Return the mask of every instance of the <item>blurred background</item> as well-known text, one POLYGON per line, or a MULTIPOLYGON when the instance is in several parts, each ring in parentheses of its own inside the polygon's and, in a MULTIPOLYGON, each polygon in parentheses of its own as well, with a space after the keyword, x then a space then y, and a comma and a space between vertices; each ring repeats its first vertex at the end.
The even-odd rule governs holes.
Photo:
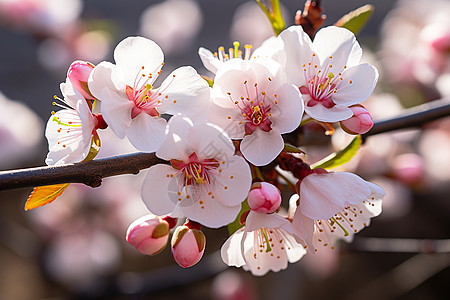
MULTIPOLYGON (((403 130, 369 137, 355 159, 343 167, 382 186, 387 192, 382 214, 356 236, 353 244, 341 244, 338 250, 307 256, 284 271, 257 278, 240 269, 226 267, 217 252, 227 237, 227 228, 217 230, 203 229, 208 241, 205 256, 199 264, 186 270, 176 266, 167 247, 161 254, 151 257, 142 255, 125 242, 126 229, 133 220, 148 213, 140 198, 140 188, 144 172, 135 176, 121 176, 105 179, 101 187, 94 189, 73 183, 53 204, 26 212, 22 209, 31 189, 0 192, 0 299, 180 299, 355 299, 449 299, 450 226, 450 118, 444 118, 419 129, 403 130)), ((52 109, 53 94, 60 95, 59 83, 65 81, 68 65, 78 58, 96 64, 103 60, 112 61, 112 51, 118 42, 129 35, 143 35, 156 41, 165 53, 165 75, 181 65, 193 65, 201 75, 210 75, 196 54, 200 45, 213 51, 220 46, 230 47, 235 40, 257 46, 273 33, 264 15, 253 1, 187 0, 145 1, 141 0, 0 0, 0 170, 44 165, 47 148, 43 130, 52 109)), ((377 121, 400 114, 406 108, 450 96, 450 1, 442 0, 429 2, 416 0, 390 1, 373 0, 374 14, 358 38, 364 49, 364 60, 378 67, 381 77, 373 96, 364 103, 377 121)), ((304 146, 309 163, 318 160, 349 142, 347 135, 337 131, 334 135, 304 146)), ((334 24, 342 15, 367 3, 359 0, 324 1, 325 26, 334 24)), ((103 143, 99 158, 136 151, 127 141, 119 140, 106 129, 101 136, 103 143)), ((303 8, 304 0, 281 0, 287 26, 292 25, 296 11, 303 8)), ((302 135, 320 134, 311 128, 302 135)))

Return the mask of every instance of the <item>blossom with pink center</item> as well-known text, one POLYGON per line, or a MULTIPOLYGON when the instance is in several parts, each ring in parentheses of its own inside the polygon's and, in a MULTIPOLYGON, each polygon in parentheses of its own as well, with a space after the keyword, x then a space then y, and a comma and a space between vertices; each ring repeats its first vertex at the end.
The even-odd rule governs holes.
POLYGON ((352 134, 363 134, 368 132, 373 126, 373 120, 368 110, 361 105, 356 105, 349 107, 352 111, 354 115, 350 118, 342 121, 340 121, 341 126, 347 133, 352 134))
POLYGON ((336 122, 350 118, 354 114, 348 107, 366 100, 372 93, 378 80, 378 73, 375 67, 366 63, 360 64, 362 51, 353 33, 346 29, 332 26, 324 28, 318 31, 313 42, 300 26, 291 26, 282 32, 277 38, 278 47, 275 47, 271 57, 283 65, 286 71, 287 82, 294 84, 299 88, 304 97, 305 111, 310 117, 323 122, 336 122))
POLYGON ((95 97, 102 101, 101 110, 105 120, 120 139, 127 136, 131 143, 139 150, 151 152, 157 150, 162 143, 167 122, 159 115, 182 113, 186 115, 193 116, 206 106, 209 100, 209 90, 207 82, 191 67, 181 67, 175 70, 164 80, 159 88, 154 88, 153 83, 161 72, 163 64, 163 52, 155 42, 142 37, 128 37, 119 43, 115 49, 114 54, 115 64, 108 62, 103 62, 96 66, 89 79, 89 89, 95 97))
POLYGON ((256 212, 261 213, 272 213, 276 211, 280 207, 281 201, 281 196, 280 192, 277 187, 269 183, 265 182, 255 182, 252 186, 247 199, 250 209, 256 212))
POLYGON ((298 89, 293 85, 285 83, 285 78, 280 65, 270 60, 265 64, 255 61, 248 61, 235 59, 229 61, 220 68, 216 75, 212 91, 212 103, 209 115, 210 121, 222 127, 232 139, 242 139, 240 149, 245 158, 253 164, 259 166, 268 164, 282 151, 284 144, 281 134, 291 132, 299 126, 303 112, 303 104, 302 97, 298 89))
POLYGON ((46 159, 46 165, 52 165, 63 164, 83 161, 89 154, 94 138, 98 140, 97 129, 103 129, 107 127, 101 115, 93 115, 92 110, 91 103, 84 99, 80 92, 73 86, 68 78, 65 83, 61 83, 60 88, 63 95, 64 99, 55 98, 61 101, 65 105, 59 105, 54 102, 54 104, 65 108, 57 112, 53 112, 48 121, 45 133, 49 146, 49 152, 46 159))
POLYGON ((235 149, 233 143, 223 130, 212 124, 207 123, 194 125, 190 119, 177 115, 169 119, 166 138, 156 154, 159 158, 169 161, 171 165, 158 164, 151 167, 148 172, 142 186, 142 199, 151 212, 159 215, 170 214, 175 217, 184 216, 203 225, 216 228, 226 225, 235 219, 240 210, 241 203, 247 196, 252 180, 249 166, 242 157, 234 155, 235 149))
POLYGON ((370 218, 377 216, 381 213, 381 209, 382 199, 385 194, 384 190, 377 185, 364 180, 355 174, 344 172, 329 173, 323 170, 317 172, 313 171, 299 182, 299 195, 294 195, 290 201, 290 205, 295 207, 298 205, 293 216, 293 224, 302 232, 301 236, 308 246, 308 249, 312 252, 318 252, 319 246, 326 247, 328 246, 334 249, 334 242, 338 239, 352 240, 354 234, 370 224, 370 218))
POLYGON ((276 214, 267 214, 250 211, 246 219, 245 226, 236 231, 223 245, 221 249, 221 255, 224 262, 230 266, 242 267, 246 270, 251 271, 253 275, 260 276, 264 275, 269 271, 277 272, 287 268, 288 262, 293 263, 301 259, 306 252, 303 245, 299 244, 296 239, 300 233, 293 225, 290 221, 276 214))

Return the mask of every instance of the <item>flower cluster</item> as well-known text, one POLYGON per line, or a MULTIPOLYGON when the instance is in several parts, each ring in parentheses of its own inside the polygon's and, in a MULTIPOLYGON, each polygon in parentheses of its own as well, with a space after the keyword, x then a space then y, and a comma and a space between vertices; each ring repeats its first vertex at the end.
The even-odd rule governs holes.
POLYGON ((127 138, 137 150, 154 153, 167 163, 154 165, 148 170, 142 186, 142 200, 152 214, 136 220, 128 229, 126 240, 144 254, 153 255, 162 251, 169 239, 170 230, 174 229, 171 242, 172 256, 181 267, 189 267, 201 260, 207 240, 201 230, 202 226, 217 228, 233 223, 233 233, 221 248, 222 261, 231 266, 242 267, 256 275, 263 275, 269 271, 280 271, 309 252, 314 253, 327 246, 334 249, 337 239, 350 240, 354 234, 369 224, 371 218, 380 214, 383 189, 353 174, 345 172, 332 172, 306 164, 285 142, 285 135, 292 133, 311 121, 330 127, 334 124, 355 135, 367 132, 373 124, 369 113, 360 103, 370 96, 378 79, 378 71, 370 64, 360 64, 362 51, 352 32, 337 26, 320 29, 313 42, 300 26, 292 26, 276 37, 270 38, 251 54, 251 46, 246 45, 243 54, 237 41, 227 54, 222 46, 215 54, 201 47, 198 53, 206 68, 214 74, 211 85, 190 66, 177 68, 156 87, 155 82, 164 67, 164 54, 154 41, 141 37, 128 37, 118 44, 114 52, 114 63, 104 61, 95 66, 85 62, 75 61, 70 68, 66 82, 61 84, 63 109, 53 114, 48 121, 46 133, 49 143, 49 152, 46 162, 50 165, 61 164, 93 159, 101 146, 97 131, 108 127, 120 138, 127 138), (282 172, 288 172, 294 179, 288 214, 283 214, 280 178, 282 172), (185 219, 184 225, 176 227, 179 219, 185 219))

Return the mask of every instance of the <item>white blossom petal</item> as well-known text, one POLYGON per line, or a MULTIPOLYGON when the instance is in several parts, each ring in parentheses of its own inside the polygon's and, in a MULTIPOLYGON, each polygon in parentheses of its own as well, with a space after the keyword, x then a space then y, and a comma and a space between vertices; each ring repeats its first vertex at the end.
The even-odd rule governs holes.
POLYGON ((116 64, 128 85, 132 86, 136 78, 143 69, 146 74, 152 73, 152 79, 149 83, 151 84, 158 76, 158 72, 162 67, 164 59, 164 55, 160 47, 154 41, 141 37, 128 37, 121 41, 116 47, 114 51, 114 59, 116 64))
POLYGON ((329 122, 331 123, 340 121, 345 120, 353 116, 351 109, 344 105, 337 105, 333 107, 329 108, 324 107, 322 104, 319 103, 311 107, 305 104, 305 111, 310 117, 319 121, 325 122, 329 122))
POLYGON ((218 70, 223 64, 224 63, 214 56, 212 52, 205 48, 201 47, 200 46, 198 53, 203 64, 205 68, 214 74, 216 74, 218 70))
POLYGON ((284 141, 279 131, 275 127, 272 130, 268 132, 258 129, 254 131, 251 135, 246 135, 242 141, 240 147, 242 153, 247 160, 253 164, 257 166, 267 165, 277 157, 284 148, 284 141))
POLYGON ((183 211, 186 217, 191 220, 198 222, 203 225, 207 227, 214 228, 218 228, 226 225, 234 221, 238 214, 241 208, 241 205, 231 206, 224 205, 214 199, 212 199, 207 195, 206 191, 203 191, 202 195, 198 198, 202 200, 196 202, 192 206, 183 207, 183 211))
POLYGON ((92 95, 96 97, 97 99, 101 100, 105 98, 102 94, 103 89, 106 88, 113 91, 118 91, 121 89, 116 86, 112 80, 111 81, 113 71, 116 67, 115 65, 109 62, 102 62, 96 66, 92 71, 89 77, 88 83, 89 89, 92 95))
POLYGON ((279 39, 282 41, 284 49, 286 53, 286 61, 285 66, 287 79, 287 83, 294 84, 298 86, 304 86, 305 80, 303 74, 299 73, 303 64, 307 64, 312 54, 312 45, 311 41, 309 37, 303 30, 302 26, 291 26, 285 30, 279 35, 279 39))
POLYGON ((139 150, 147 152, 154 152, 158 150, 163 141, 165 137, 165 131, 167 122, 165 119, 158 117, 153 117, 145 113, 141 113, 135 117, 132 121, 130 125, 126 130, 126 135, 131 143, 139 150))
POLYGON ((276 91, 278 104, 274 104, 271 110, 273 125, 282 134, 286 133, 291 132, 297 128, 300 124, 304 110, 302 96, 298 88, 293 85, 285 84, 279 87, 276 91))
POLYGON ((143 181, 141 193, 142 198, 149 211, 156 215, 163 215, 168 214, 174 211, 176 207, 176 200, 178 197, 176 190, 169 189, 169 187, 174 181, 174 177, 176 173, 176 170, 169 166, 161 164, 157 164, 149 168, 146 176, 143 181))
POLYGON ((178 115, 171 118, 168 122, 165 132, 166 136, 163 142, 159 148, 156 153, 157 157, 167 160, 175 159, 180 160, 184 160, 191 154, 195 151, 190 145, 190 141, 186 137, 188 136, 189 132, 193 126, 192 122, 190 119, 178 115))
POLYGON ((241 267, 246 263, 241 253, 241 241, 243 237, 244 232, 244 228, 240 228, 228 238, 221 248, 221 257, 224 262, 229 266, 241 267))
POLYGON ((337 104, 343 104, 347 106, 360 103, 368 98, 372 93, 376 85, 378 78, 378 72, 376 68, 368 64, 362 64, 350 68, 342 73, 343 82, 348 84, 341 88, 338 85, 337 91, 332 97, 333 101, 337 104))
POLYGON ((172 114, 181 113, 190 116, 196 114, 207 107, 209 100, 209 84, 197 73, 195 69, 189 66, 185 66, 175 70, 167 77, 156 91, 168 96, 167 97, 158 108, 158 112, 172 114))
POLYGON ((251 173, 248 163, 241 157, 237 156, 233 156, 219 167, 219 175, 215 179, 215 184, 216 186, 214 190, 215 199, 221 203, 229 206, 240 205, 243 199, 245 199, 251 187, 251 173))
POLYGON ((335 69, 342 70, 344 66, 351 67, 358 64, 362 55, 362 50, 357 41, 354 34, 350 31, 344 28, 334 26, 330 26, 321 29, 317 32, 314 39, 312 48, 319 57, 321 63, 329 64, 329 56, 332 56, 332 63, 335 69))
POLYGON ((105 87, 102 91, 102 101, 101 110, 104 120, 119 138, 124 138, 126 133, 126 129, 130 126, 132 121, 131 116, 131 112, 134 106, 133 102, 128 100, 124 94, 119 94, 119 92, 116 92, 105 87))

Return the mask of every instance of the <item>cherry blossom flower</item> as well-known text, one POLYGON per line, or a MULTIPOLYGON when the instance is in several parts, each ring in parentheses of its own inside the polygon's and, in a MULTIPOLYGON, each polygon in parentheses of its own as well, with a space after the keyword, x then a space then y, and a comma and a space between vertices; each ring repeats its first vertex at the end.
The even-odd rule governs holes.
POLYGON ((170 214, 174 217, 184 216, 203 225, 216 228, 227 224, 233 221, 239 212, 242 202, 246 197, 250 188, 251 180, 250 168, 242 157, 233 155, 235 150, 232 142, 226 134, 218 127, 210 123, 193 125, 192 121, 184 117, 178 115, 171 118, 168 124, 166 138, 156 154, 159 158, 170 161, 171 165, 158 164, 151 167, 148 172, 142 186, 142 197, 149 210, 156 215, 170 214))
POLYGON ((245 158, 253 164, 258 166, 268 164, 282 151, 284 144, 281 134, 290 132, 296 129, 300 123, 303 112, 303 104, 302 97, 297 87, 285 83, 285 78, 280 65, 269 61, 264 65, 256 61, 236 60, 231 60, 222 66, 216 75, 212 91, 212 103, 209 115, 211 121, 223 128, 232 139, 242 139, 240 149, 245 158))
POLYGON ((314 170, 299 182, 299 195, 294 194, 290 201, 290 206, 297 206, 297 200, 299 200, 298 206, 293 217, 293 223, 302 233, 301 235, 311 252, 317 252, 320 245, 325 247, 329 246, 334 250, 334 242, 338 239, 352 240, 354 234, 370 224, 370 218, 377 216, 381 213, 381 207, 382 199, 385 194, 384 190, 379 186, 365 180, 354 174, 346 172, 341 172, 329 173, 324 170, 320 171, 314 170))
POLYGON ((230 266, 242 267, 246 270, 251 271, 253 275, 260 276, 265 274, 269 271, 277 272, 287 268, 288 262, 293 263, 301 259, 306 252, 303 245, 299 244, 295 238, 300 234, 290 221, 276 214, 267 214, 250 211, 246 219, 245 226, 236 231, 223 245, 221 249, 221 255, 224 262, 230 266))
POLYGON ((305 111, 310 117, 323 122, 336 122, 350 118, 354 114, 348 107, 366 100, 374 90, 378 77, 378 73, 375 67, 366 63, 360 65, 362 51, 353 33, 346 29, 332 26, 324 28, 318 31, 313 42, 300 26, 291 26, 285 30, 278 36, 276 41, 279 45, 273 52, 272 58, 285 66, 287 82, 297 85, 304 97, 305 111), (279 54, 281 48, 283 53, 279 54))
POLYGON ((192 115, 203 109, 209 100, 209 91, 207 82, 200 77, 192 67, 181 67, 175 70, 164 80, 159 88, 153 88, 153 84, 160 73, 163 65, 163 52, 155 42, 142 37, 128 37, 118 44, 114 52, 115 65, 109 62, 103 62, 96 66, 89 79, 89 87, 93 95, 103 102, 101 110, 105 120, 120 139, 127 136, 131 143, 139 150, 152 152, 158 149, 164 137, 164 133, 167 121, 159 116, 165 113, 171 114, 182 113, 192 115))
POLYGON ((65 83, 61 83, 60 88, 65 99, 54 98, 61 101, 64 105, 60 105, 63 109, 57 112, 53 112, 47 123, 45 134, 49 145, 49 152, 46 159, 46 165, 52 165, 79 162, 85 159, 88 155, 92 145, 93 137, 97 135, 96 129, 103 129, 107 126, 103 120, 102 116, 93 114, 89 105, 78 90, 76 90, 68 78, 65 83))

